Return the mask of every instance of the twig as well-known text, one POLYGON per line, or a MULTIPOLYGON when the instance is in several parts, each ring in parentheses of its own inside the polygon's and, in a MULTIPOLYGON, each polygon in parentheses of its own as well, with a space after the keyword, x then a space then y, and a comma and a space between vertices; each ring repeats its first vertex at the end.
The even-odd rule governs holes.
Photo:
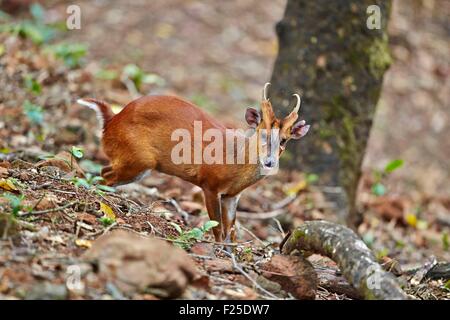
POLYGON ((125 77, 127 76, 121 78, 122 83, 125 84, 126 87, 131 96, 135 99, 135 98, 139 97, 139 94, 137 89, 133 81, 128 78, 129 77, 125 77))
POLYGON ((47 182, 43 183, 39 185, 37 185, 33 188, 31 189, 35 190, 42 189, 42 188, 46 188, 52 185, 52 182, 47 182))
POLYGON ((209 256, 201 255, 190 253, 187 254, 195 258, 207 260, 210 260, 215 259, 213 257, 209 256))
MULTIPOLYGON (((209 243, 217 245, 228 246, 238 246, 250 243, 253 241, 249 241, 240 243, 230 243, 220 242, 205 240, 196 240, 196 242, 201 243, 209 243)), ((191 244, 194 242, 180 241, 182 240, 172 239, 161 237, 156 236, 154 237, 163 240, 165 240, 171 242, 187 244, 191 244)))
POLYGON ((126 202, 128 202, 134 205, 137 209, 141 208, 143 204, 139 204, 134 201, 130 199, 128 199, 118 194, 114 193, 107 193, 109 196, 118 198, 126 202))
POLYGON ((246 232, 256 240, 259 242, 265 247, 267 244, 253 233, 253 232, 248 229, 241 224, 240 223, 239 227, 246 232))
POLYGON ((30 210, 31 211, 33 211, 41 202, 44 198, 46 194, 44 193, 40 198, 33 206, 30 210))
POLYGON ((75 195, 78 193, 74 192, 68 191, 56 189, 52 189, 51 191, 62 193, 67 194, 75 195))
POLYGON ((285 198, 271 206, 271 207, 273 210, 277 210, 283 208, 295 200, 297 196, 295 195, 291 195, 286 197, 285 198))
POLYGON ((116 221, 114 222, 110 225, 104 229, 102 234, 105 234, 110 230, 117 225, 117 222, 116 221))
POLYGON ((85 235, 88 237, 94 237, 100 234, 104 234, 111 230, 111 229, 117 225, 117 222, 113 222, 112 224, 107 227, 85 235))
POLYGON ((279 297, 278 297, 265 289, 258 284, 249 274, 245 272, 241 266, 237 263, 235 256, 233 253, 229 253, 224 250, 221 251, 223 252, 231 258, 233 265, 234 268, 238 271, 253 284, 255 288, 256 288, 262 292, 266 295, 273 299, 275 299, 279 300, 279 297))
POLYGON ((53 208, 45 210, 37 211, 32 211, 25 213, 21 214, 20 217, 32 215, 37 215, 49 213, 54 212, 56 212, 70 207, 79 202, 77 200, 68 203, 60 207, 53 208))
POLYGON ((20 220, 16 220, 16 223, 21 227, 30 231, 36 231, 37 229, 37 227, 33 224, 29 222, 20 220))
POLYGON ((275 218, 272 218, 275 222, 276 223, 278 228, 281 233, 283 240, 285 237, 286 236, 284 231, 279 220, 275 218))

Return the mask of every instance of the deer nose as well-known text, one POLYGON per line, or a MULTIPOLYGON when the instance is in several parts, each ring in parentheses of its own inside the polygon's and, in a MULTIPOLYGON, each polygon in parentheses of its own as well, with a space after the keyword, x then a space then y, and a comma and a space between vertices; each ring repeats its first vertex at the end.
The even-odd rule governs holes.
POLYGON ((264 161, 264 163, 265 167, 272 168, 275 164, 275 160, 271 157, 267 157, 264 161))

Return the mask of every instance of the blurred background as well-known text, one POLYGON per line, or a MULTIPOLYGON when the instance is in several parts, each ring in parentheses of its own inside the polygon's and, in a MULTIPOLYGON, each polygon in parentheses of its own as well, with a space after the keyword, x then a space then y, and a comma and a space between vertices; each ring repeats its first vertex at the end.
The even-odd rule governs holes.
MULTIPOLYGON (((243 123, 245 107, 258 104, 262 85, 269 80, 277 53, 277 43, 275 25, 282 17, 286 2, 282 0, 201 1, 170 0, 98 1, 77 1, 82 11, 82 29, 68 32, 64 36, 67 40, 85 43, 89 46, 88 58, 97 62, 91 68, 112 68, 132 62, 147 71, 157 74, 166 81, 165 86, 148 88, 148 93, 172 91, 210 109, 222 119, 243 123)), ((429 195, 450 195, 450 22, 450 2, 445 0, 398 0, 393 2, 393 9, 389 25, 390 44, 393 63, 385 76, 382 92, 364 163, 365 171, 382 167, 392 159, 404 159, 404 167, 389 177, 393 190, 400 192, 417 192, 429 195)), ((68 1, 49 1, 49 7, 54 11, 55 19, 64 14, 68 1)))

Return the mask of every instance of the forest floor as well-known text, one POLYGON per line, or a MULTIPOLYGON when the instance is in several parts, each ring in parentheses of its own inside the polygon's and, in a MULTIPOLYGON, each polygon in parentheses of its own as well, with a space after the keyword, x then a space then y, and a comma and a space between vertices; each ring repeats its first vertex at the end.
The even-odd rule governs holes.
MULTIPOLYGON (((135 70, 133 80, 120 81, 125 62, 117 60, 116 64, 107 68, 90 55, 85 63, 78 63, 84 55, 82 46, 70 44, 51 46, 33 43, 35 33, 25 30, 26 40, 6 32, 0 33, 0 172, 0 298, 113 299, 129 298, 156 299, 163 296, 159 290, 150 291, 118 285, 113 275, 106 276, 87 260, 86 255, 96 250, 98 237, 117 229, 142 236, 159 238, 183 249, 182 264, 194 263, 198 277, 182 291, 181 298, 206 299, 228 299, 287 298, 298 297, 298 292, 271 278, 270 264, 274 255, 279 255, 279 246, 286 232, 308 220, 337 220, 332 205, 326 202, 322 194, 323 187, 315 184, 316 177, 310 174, 282 172, 251 187, 244 193, 238 208, 238 243, 234 250, 236 261, 232 259, 215 244, 210 233, 201 230, 208 220, 199 189, 176 178, 154 173, 139 184, 133 184, 113 190, 105 190, 97 178, 101 167, 108 161, 99 149, 97 122, 91 111, 75 104, 78 97, 95 96, 114 103, 115 111, 131 100, 138 82, 144 78, 152 83, 142 85, 141 92, 188 92, 189 88, 177 86, 174 79, 163 81, 153 73, 148 78, 142 70, 135 70), (67 285, 74 265, 82 270, 79 276, 83 286, 76 288, 67 285), (202 231, 194 237, 193 230, 202 231)), ((373 170, 364 173, 359 199, 365 218, 357 232, 384 266, 397 274, 407 293, 419 299, 450 299, 450 284, 441 279, 428 279, 421 273, 437 261, 450 261, 449 241, 450 225, 450 197, 424 195, 415 198, 404 194, 373 194, 373 170)), ((319 284, 316 291, 297 279, 297 285, 304 288, 303 296, 329 300, 358 298, 331 260, 313 254, 308 258, 319 275, 319 284)), ((207 109, 215 109, 207 96, 193 95, 192 99, 207 109)), ((234 83, 229 90, 237 95, 232 102, 245 100, 246 92, 237 90, 234 83)), ((146 274, 133 271, 137 283, 147 281, 146 274)), ((170 33, 169 26, 162 24, 159 35, 162 39, 170 33)), ((211 17, 201 7, 192 11, 205 17, 211 17)), ((170 277, 173 270, 161 268, 159 272, 170 277)), ((184 289, 183 279, 175 279, 176 283, 184 289)), ((195 82, 181 77, 178 83, 195 82)), ((43 25, 35 21, 36 27, 43 25)))

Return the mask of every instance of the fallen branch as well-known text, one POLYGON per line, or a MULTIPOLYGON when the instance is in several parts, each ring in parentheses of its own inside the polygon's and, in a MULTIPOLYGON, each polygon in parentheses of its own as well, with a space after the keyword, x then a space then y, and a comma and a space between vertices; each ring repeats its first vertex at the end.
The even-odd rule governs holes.
POLYGON ((348 298, 355 299, 361 299, 364 297, 352 286, 351 286, 345 278, 337 274, 335 269, 323 267, 314 266, 314 269, 317 274, 317 277, 319 282, 319 286, 331 292, 338 294, 345 294, 348 298))
POLYGON ((327 256, 336 262, 343 275, 361 294, 365 299, 398 300, 409 299, 405 292, 401 289, 393 275, 385 271, 377 262, 375 257, 360 238, 350 229, 341 225, 324 221, 311 221, 305 223, 293 231, 283 243, 281 250, 284 254, 289 254, 296 249, 302 252, 312 252, 327 256))
POLYGON ((449 280, 450 278, 450 263, 439 263, 435 265, 434 265, 432 269, 428 271, 425 277, 431 279, 440 279, 449 280))

